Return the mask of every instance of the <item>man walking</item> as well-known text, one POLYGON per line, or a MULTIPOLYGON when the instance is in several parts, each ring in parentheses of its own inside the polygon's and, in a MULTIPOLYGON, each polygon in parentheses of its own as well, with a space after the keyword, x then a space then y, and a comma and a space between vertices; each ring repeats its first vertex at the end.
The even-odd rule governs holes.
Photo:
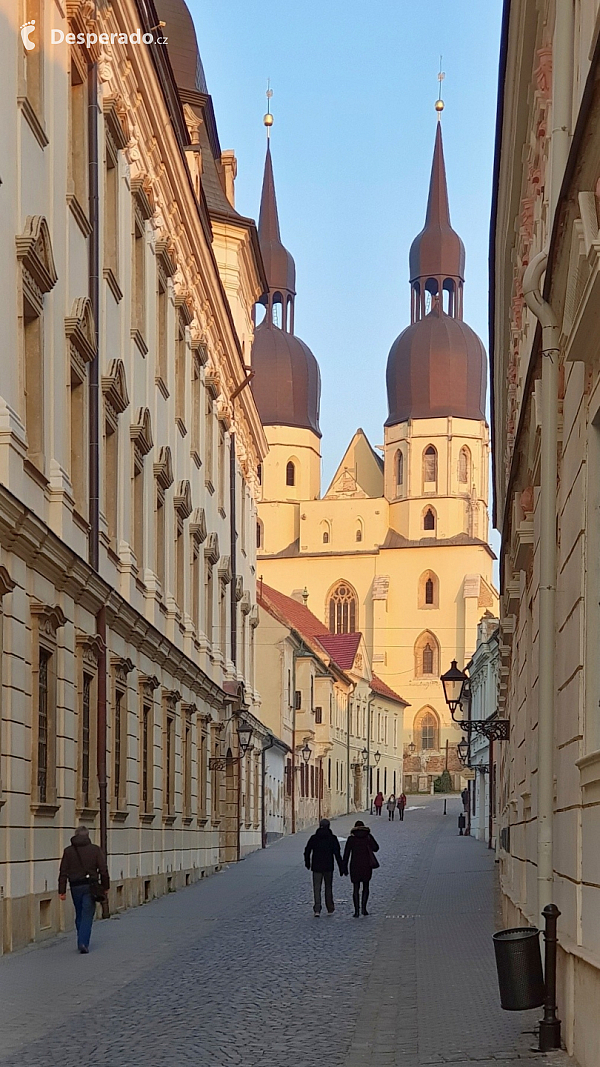
POLYGON ((102 850, 91 842, 87 827, 80 825, 71 840, 71 844, 65 849, 61 860, 58 885, 60 900, 66 900, 67 879, 69 881, 75 911, 78 951, 82 954, 88 954, 96 903, 100 896, 101 890, 107 891, 110 887, 110 882, 106 859, 102 850))
POLYGON ((334 868, 334 858, 337 862, 340 875, 344 872, 339 842, 337 838, 330 829, 330 821, 324 817, 320 822, 319 827, 309 840, 304 851, 305 867, 312 871, 314 898, 314 904, 313 909, 315 917, 319 917, 321 910, 321 891, 323 883, 325 887, 325 903, 328 914, 332 914, 335 909, 332 889, 334 868))

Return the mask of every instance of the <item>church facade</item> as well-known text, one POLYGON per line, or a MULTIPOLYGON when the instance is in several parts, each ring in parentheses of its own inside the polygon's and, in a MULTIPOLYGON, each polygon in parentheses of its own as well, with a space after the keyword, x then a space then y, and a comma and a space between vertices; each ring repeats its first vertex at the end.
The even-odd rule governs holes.
POLYGON ((293 258, 281 242, 270 149, 266 161, 258 232, 269 285, 263 320, 256 329, 252 353, 253 390, 270 449, 261 467, 257 527, 258 576, 288 596, 304 596, 311 610, 333 634, 362 632, 373 671, 409 704, 404 716, 405 786, 410 791, 427 790, 447 765, 457 787, 461 776, 455 748, 462 735, 447 712, 439 677, 454 658, 464 666, 475 649, 478 622, 486 611, 495 612, 498 598, 492 583, 493 554, 488 544, 488 492, 489 438, 485 414, 486 358, 482 343, 462 318, 465 253, 463 243, 450 225, 441 125, 437 127, 425 226, 410 250, 411 323, 392 344, 387 367, 388 415, 383 456, 377 454, 361 429, 356 431, 330 485, 321 492, 320 374, 316 358, 294 332, 295 270, 293 258))

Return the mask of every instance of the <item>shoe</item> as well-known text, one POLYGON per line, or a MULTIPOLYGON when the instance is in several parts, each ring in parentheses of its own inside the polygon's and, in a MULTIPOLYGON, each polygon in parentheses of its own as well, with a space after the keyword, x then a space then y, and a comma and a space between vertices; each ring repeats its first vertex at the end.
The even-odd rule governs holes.
POLYGON ((358 910, 355 910, 353 914, 353 917, 360 917, 360 914, 358 910))
POLYGON ((319 916, 320 918, 320 912, 318 911, 314 911, 314 917, 318 918, 319 916))
POLYGON ((333 907, 332 909, 328 909, 327 912, 328 915, 332 915, 334 913, 335 909, 333 907))
POLYGON ((80 954, 89 954, 89 948, 85 946, 79 946, 78 950, 80 954))
POLYGON ((369 914, 366 908, 363 908, 362 911, 362 915, 364 916, 368 916, 369 914))

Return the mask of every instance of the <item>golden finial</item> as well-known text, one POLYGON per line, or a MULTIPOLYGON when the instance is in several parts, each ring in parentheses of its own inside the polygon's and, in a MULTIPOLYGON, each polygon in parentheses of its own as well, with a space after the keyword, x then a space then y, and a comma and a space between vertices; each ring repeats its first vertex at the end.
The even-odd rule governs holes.
POLYGON ((267 139, 270 139, 270 129, 273 124, 273 117, 270 110, 270 102, 273 95, 273 91, 270 87, 270 79, 268 79, 268 87, 266 92, 267 102, 267 111, 263 119, 264 124, 267 129, 267 139))
POLYGON ((444 109, 444 103, 442 95, 442 84, 445 77, 445 74, 442 69, 442 56, 440 56, 440 70, 438 76, 439 88, 438 97, 435 103, 435 109, 438 115, 438 121, 441 121, 441 114, 444 109))

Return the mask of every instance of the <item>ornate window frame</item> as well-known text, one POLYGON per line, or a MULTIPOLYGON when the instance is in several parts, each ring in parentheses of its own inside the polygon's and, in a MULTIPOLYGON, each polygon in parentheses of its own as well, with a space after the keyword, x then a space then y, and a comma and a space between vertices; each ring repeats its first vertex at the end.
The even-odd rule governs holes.
POLYGON ((56 762, 57 724, 57 667, 56 663, 58 650, 57 630, 64 626, 67 620, 59 605, 49 606, 35 601, 30 608, 32 623, 32 749, 31 772, 31 809, 35 815, 54 816, 61 806, 57 802, 56 762), (44 654, 46 670, 46 752, 45 787, 41 784, 39 759, 42 741, 40 733, 41 721, 40 696, 40 653, 44 654))

